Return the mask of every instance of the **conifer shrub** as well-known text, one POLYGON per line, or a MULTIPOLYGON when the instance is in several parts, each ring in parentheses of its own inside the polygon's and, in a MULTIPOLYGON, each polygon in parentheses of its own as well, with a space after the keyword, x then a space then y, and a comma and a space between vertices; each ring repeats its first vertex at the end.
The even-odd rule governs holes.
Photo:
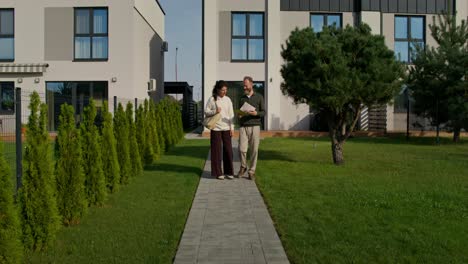
POLYGON ((103 121, 102 126, 101 137, 102 141, 101 145, 102 155, 103 170, 106 182, 106 186, 111 193, 115 193, 119 189, 120 175, 120 170, 118 158, 117 154, 116 141, 114 134, 113 120, 112 115, 109 111, 107 101, 105 101, 102 113, 103 121))
POLYGON ((0 142, 0 263, 21 263, 23 255, 23 250, 20 238, 21 238, 21 234, 17 208, 14 203, 13 194, 13 188, 11 180, 12 171, 11 170, 3 155, 3 143, 0 142))
POLYGON ((52 150, 47 129, 47 105, 41 104, 40 97, 36 91, 31 95, 29 108, 31 112, 28 121, 26 135, 25 151, 23 161, 23 184, 19 191, 20 219, 22 228, 23 242, 26 249, 31 250, 45 250, 55 239, 60 223, 55 196, 55 181, 53 170, 52 150))
POLYGON ((57 140, 58 148, 56 167, 57 204, 59 212, 62 217, 62 221, 66 226, 79 224, 81 219, 87 212, 88 203, 86 199, 85 186, 85 177, 83 171, 83 166, 81 142, 80 130, 76 126, 74 115, 75 110, 72 105, 62 104, 59 119, 59 123, 57 140))
POLYGON ((107 195, 106 184, 103 167, 101 144, 101 136, 95 122, 97 118, 97 112, 94 100, 91 99, 89 104, 84 111, 84 119, 81 125, 82 147, 83 166, 85 178, 85 191, 87 200, 90 205, 102 205, 105 200, 107 195))
POLYGON ((140 176, 143 170, 141 156, 140 158, 140 153, 137 140, 137 132, 135 123, 134 119, 133 106, 134 105, 130 102, 127 103, 126 112, 127 122, 129 130, 129 143, 130 159, 132 167, 132 171, 134 176, 140 176))
POLYGON ((120 169, 120 184, 128 184, 132 173, 132 166, 130 160, 130 155, 129 128, 125 112, 121 103, 119 103, 117 109, 116 113, 114 113, 114 131, 115 137, 118 143, 117 146, 117 153, 120 169))

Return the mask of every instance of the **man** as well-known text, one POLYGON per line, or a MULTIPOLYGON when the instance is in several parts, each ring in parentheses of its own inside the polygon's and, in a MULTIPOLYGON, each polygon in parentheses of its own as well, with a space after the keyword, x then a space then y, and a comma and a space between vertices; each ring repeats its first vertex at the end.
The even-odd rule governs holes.
POLYGON ((241 167, 237 177, 242 178, 247 170, 247 153, 250 148, 250 166, 248 172, 249 180, 255 180, 255 173, 258 154, 258 150, 260 138, 260 133, 261 119, 265 113, 264 100, 263 96, 254 92, 253 87, 253 79, 247 75, 243 80, 244 86, 244 94, 240 100, 240 106, 242 107, 244 103, 248 103, 256 109, 240 116, 240 127, 239 148, 241 160, 241 167))

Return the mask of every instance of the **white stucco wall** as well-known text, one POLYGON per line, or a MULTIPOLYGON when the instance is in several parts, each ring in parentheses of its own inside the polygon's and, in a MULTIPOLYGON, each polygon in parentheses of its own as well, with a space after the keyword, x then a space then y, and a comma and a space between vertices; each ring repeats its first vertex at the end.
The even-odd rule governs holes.
MULTIPOLYGON (((144 45, 150 45, 146 38, 134 40, 132 33, 134 29, 134 7, 141 9, 146 19, 164 37, 164 17, 156 2, 149 0, 121 0, 117 1, 109 0, 46 0, 42 1, 20 0, 1 0, 0 7, 15 9, 15 63, 48 63, 49 67, 44 74, 0 74, 0 81, 15 81, 15 85, 26 90, 35 90, 41 93, 45 93, 45 81, 108 81, 108 92, 109 98, 116 96, 124 98, 130 98, 143 95, 139 92, 134 92, 133 87, 137 86, 135 81, 134 70, 134 49, 135 44, 144 45), (70 60, 45 60, 45 50, 45 8, 65 7, 72 9, 76 7, 98 7, 100 6, 108 7, 109 60, 102 62, 74 62, 70 60), (117 77, 117 82, 111 82, 112 77, 117 77), (23 83, 16 82, 21 76, 23 83), (39 77, 39 84, 33 81, 39 77)), ((73 31, 73 15, 68 18, 71 26, 69 30, 73 31)), ((142 72, 149 72, 144 66, 140 66, 142 72)), ((149 81, 146 77, 144 82, 149 81)))

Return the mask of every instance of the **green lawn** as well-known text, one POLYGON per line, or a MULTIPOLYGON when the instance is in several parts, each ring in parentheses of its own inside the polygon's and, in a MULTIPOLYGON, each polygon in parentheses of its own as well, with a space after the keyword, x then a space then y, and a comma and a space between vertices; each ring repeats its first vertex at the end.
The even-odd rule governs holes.
POLYGON ((158 164, 146 170, 143 176, 135 179, 127 186, 123 187, 118 193, 110 196, 107 203, 101 208, 90 208, 89 214, 83 219, 80 225, 69 228, 62 228, 58 236, 56 245, 44 253, 37 253, 28 257, 28 262, 33 263, 172 263, 185 223, 199 180, 208 151, 208 142, 204 140, 186 140, 162 157, 158 164))
POLYGON ((434 139, 413 139, 409 144, 401 139, 352 139, 344 145, 346 165, 339 167, 332 165, 330 142, 325 139, 266 139, 261 142, 257 175, 257 182, 266 201, 291 263, 468 263, 468 141, 455 146, 445 139, 440 147, 433 144, 434 139))

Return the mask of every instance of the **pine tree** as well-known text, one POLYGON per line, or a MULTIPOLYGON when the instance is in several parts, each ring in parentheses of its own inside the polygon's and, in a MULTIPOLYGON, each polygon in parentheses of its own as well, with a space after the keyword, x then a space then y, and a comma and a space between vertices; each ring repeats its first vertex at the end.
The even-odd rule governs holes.
POLYGON ((113 193, 117 191, 119 187, 120 177, 120 170, 116 147, 116 140, 114 134, 112 115, 109 111, 107 101, 104 104, 103 111, 102 140, 101 148, 102 152, 102 156, 103 170, 108 190, 113 193))
POLYGON ((329 128, 329 133, 333 160, 336 165, 340 165, 344 163, 343 149, 345 141, 349 138, 354 129, 359 118, 363 106, 371 106, 377 104, 385 104, 392 100, 397 92, 401 87, 399 80, 404 76, 404 66, 396 60, 394 53, 386 46, 384 37, 372 34, 371 29, 368 25, 362 23, 355 27, 347 26, 346 28, 326 27, 318 34, 314 32, 312 28, 297 29, 292 32, 281 53, 284 61, 281 71, 284 81, 281 86, 282 93, 293 99, 297 103, 306 103, 325 114, 329 128))
POLYGON ((82 217, 86 214, 88 202, 87 203, 84 182, 85 184, 85 177, 83 171, 83 167, 81 143, 80 130, 76 128, 73 105, 63 104, 60 111, 58 134, 57 140, 58 144, 58 159, 56 165, 57 199, 58 210, 62 217, 63 222, 66 226, 79 224, 82 217))
POLYGON ((37 92, 33 92, 31 96, 29 109, 31 110, 27 127, 25 155, 23 161, 24 170, 23 177, 23 185, 20 189, 19 195, 20 207, 20 218, 22 226, 23 241, 25 248, 35 250, 42 250, 48 247, 55 239, 56 233, 59 227, 59 218, 56 201, 54 194, 55 187, 53 171, 50 141, 47 129, 47 106, 40 103, 40 98, 37 92))
POLYGON ((135 124, 134 120, 133 107, 132 103, 128 102, 127 105, 126 112, 127 122, 129 130, 130 155, 133 174, 136 176, 140 176, 143 170, 142 166, 142 162, 139 151, 137 140, 137 133, 135 124))
POLYGON ((141 103, 137 110, 136 117, 136 128, 138 132, 136 135, 138 146, 139 151, 142 164, 146 164, 145 154, 146 148, 146 130, 146 126, 145 122, 146 122, 143 105, 142 107, 141 103))
POLYGON ((94 100, 90 100, 89 106, 86 107, 84 111, 84 119, 81 125, 82 145, 82 149, 83 165, 85 177, 85 192, 89 205, 102 205, 106 198, 107 194, 105 176, 104 177, 101 149, 101 137, 98 129, 95 123, 97 112, 95 105, 94 100))
POLYGON ((14 204, 13 193, 13 187, 11 181, 11 177, 12 173, 8 164, 5 160, 3 154, 3 144, 0 142, 0 263, 21 263, 23 249, 20 240, 21 235, 17 209, 14 204))
POLYGON ((128 184, 132 173, 132 167, 130 159, 130 152, 129 131, 127 119, 126 115, 123 108, 122 104, 119 103, 117 111, 114 115, 114 131, 115 137, 118 143, 117 148, 118 159, 120 168, 120 184, 128 184))

